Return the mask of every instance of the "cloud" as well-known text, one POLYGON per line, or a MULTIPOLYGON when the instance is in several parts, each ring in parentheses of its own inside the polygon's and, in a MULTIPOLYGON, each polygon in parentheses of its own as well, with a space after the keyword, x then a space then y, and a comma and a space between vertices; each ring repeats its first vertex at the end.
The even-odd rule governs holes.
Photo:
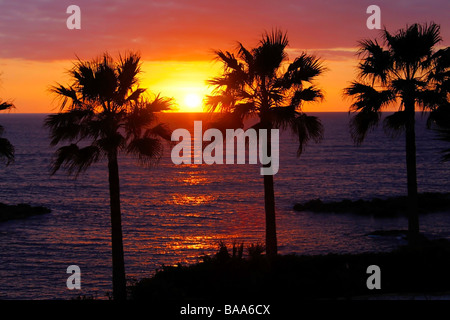
MULTIPOLYGON (((334 53, 337 59, 344 58, 346 53, 332 49, 354 47, 360 38, 376 36, 376 32, 368 30, 365 25, 368 16, 365 11, 371 0, 332 1, 319 0, 313 1, 274 0, 267 1, 253 0, 208 1, 204 0, 143 1, 139 0, 80 0, 76 1, 82 12, 82 30, 70 30, 66 29, 67 8, 74 1, 24 0, 20 1, 0 1, 0 58, 19 58, 39 61, 72 59, 76 56, 90 58, 105 51, 113 53, 126 50, 139 50, 144 58, 154 60, 211 60, 211 49, 232 49, 238 40, 250 47, 256 45, 263 31, 275 28, 287 29, 292 48, 315 48, 328 57, 334 53)), ((382 23, 389 28, 399 28, 408 23, 434 21, 442 24, 443 39, 450 40, 448 14, 450 7, 448 0, 418 0, 398 1, 378 0, 382 13, 382 23)))
POLYGON ((324 49, 318 48, 312 48, 308 49, 308 48, 303 49, 297 48, 292 48, 286 49, 288 53, 292 60, 295 56, 299 56, 303 51, 313 55, 323 60, 332 61, 337 61, 350 60, 355 58, 357 53, 358 48, 356 47, 342 48, 328 48, 324 49))

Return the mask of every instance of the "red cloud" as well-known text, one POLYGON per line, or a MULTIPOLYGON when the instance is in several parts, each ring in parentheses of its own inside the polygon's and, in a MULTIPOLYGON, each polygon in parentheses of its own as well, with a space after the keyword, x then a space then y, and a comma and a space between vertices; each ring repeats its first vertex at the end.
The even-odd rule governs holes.
MULTIPOLYGON (((255 46, 263 31, 275 28, 280 28, 288 31, 291 47, 324 49, 354 47, 359 39, 366 37, 375 37, 377 33, 366 28, 366 9, 372 2, 359 0, 343 1, 294 1, 280 0, 266 1, 254 0, 206 1, 202 0, 146 1, 95 1, 80 0, 73 3, 68 1, 23 0, 3 2, 0 6, 0 58, 19 58, 37 60, 73 59, 77 55, 83 58, 90 58, 104 51, 117 52, 127 50, 139 50, 145 59, 160 60, 194 60, 211 59, 211 49, 232 49, 237 40, 250 47, 255 46), (82 30, 68 30, 66 26, 67 6, 75 3, 82 9, 82 30)), ((441 24, 444 40, 449 41, 448 14, 450 7, 448 0, 414 1, 402 2, 382 0, 377 2, 382 11, 382 24, 393 30, 415 22, 426 22, 433 21, 441 24)))

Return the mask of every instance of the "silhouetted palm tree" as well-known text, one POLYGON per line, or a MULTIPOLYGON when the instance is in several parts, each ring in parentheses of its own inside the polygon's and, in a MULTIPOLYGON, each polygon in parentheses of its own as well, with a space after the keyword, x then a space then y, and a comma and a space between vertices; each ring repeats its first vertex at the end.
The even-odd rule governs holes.
POLYGON ((48 116, 45 123, 51 132, 52 139, 51 144, 56 145, 65 140, 71 144, 58 148, 53 165, 53 174, 62 167, 70 174, 78 174, 85 170, 93 163, 106 159, 108 164, 111 220, 113 278, 113 298, 119 300, 126 299, 126 285, 123 250, 120 201, 118 156, 121 152, 137 156, 141 163, 149 165, 159 158, 162 150, 162 138, 170 140, 170 133, 163 123, 151 128, 151 122, 155 121, 157 112, 168 110, 171 105, 171 100, 158 96, 151 101, 144 95, 145 89, 139 87, 138 77, 141 63, 139 55, 131 53, 114 61, 108 54, 91 61, 77 61, 69 73, 74 82, 70 86, 57 85, 51 90, 61 98, 61 113, 48 116))
POLYGON ((415 24, 400 30, 394 35, 385 30, 381 31, 382 41, 380 45, 377 40, 364 40, 360 42, 359 54, 362 58, 359 67, 359 78, 345 89, 344 93, 355 100, 349 110, 357 113, 351 119, 350 123, 351 133, 356 143, 361 144, 365 137, 367 132, 378 124, 381 116, 381 110, 389 106, 398 106, 399 110, 385 119, 384 126, 387 131, 396 132, 404 130, 406 138, 406 150, 407 184, 409 208, 408 221, 409 239, 410 243, 414 243, 419 234, 419 225, 417 203, 416 151, 415 132, 415 117, 416 105, 423 110, 434 110, 442 101, 442 95, 439 91, 440 79, 436 76, 438 60, 442 54, 441 50, 437 51, 435 46, 441 41, 440 28, 437 24, 432 23, 423 25, 415 24))
MULTIPOLYGON (((450 111, 449 113, 450 108, 450 107, 448 107, 446 113, 446 120, 448 120, 444 123, 443 119, 439 120, 439 122, 438 126, 434 128, 438 133, 440 141, 441 140, 450 143, 450 111)), ((447 162, 450 161, 450 146, 449 146, 442 151, 443 154, 442 159, 443 162, 447 162)))
MULTIPOLYGON (((279 30, 275 30, 270 33, 265 33, 258 46, 248 51, 240 42, 235 53, 216 51, 217 58, 224 66, 223 74, 207 82, 215 88, 213 95, 207 97, 207 105, 211 112, 218 111, 224 112, 226 116, 222 121, 222 125, 231 128, 243 127, 244 120, 248 117, 255 116, 259 117, 259 123, 254 127, 259 129, 288 128, 299 138, 298 157, 302 152, 306 143, 311 140, 318 142, 323 138, 323 126, 318 118, 306 115, 302 110, 303 103, 321 100, 323 96, 321 91, 313 83, 314 79, 324 71, 321 61, 313 56, 303 53, 290 63, 286 50, 288 43, 287 35, 279 30)), ((269 257, 277 255, 277 243, 273 175, 264 175, 265 212, 266 216, 266 252, 269 257)), ((271 154, 270 145, 270 137, 267 142, 268 154, 271 154)))
MULTIPOLYGON (((435 70, 432 74, 433 78, 437 80, 438 84, 436 92, 442 100, 437 107, 431 113, 428 125, 437 131, 441 140, 446 141, 450 143, 450 103, 448 98, 450 94, 450 47, 440 50, 435 61, 435 70)), ((443 150, 443 154, 442 161, 450 161, 450 148, 443 150)))
MULTIPOLYGON (((4 129, 0 124, 0 159, 4 160, 6 165, 8 165, 12 162, 14 161, 14 151, 15 151, 14 147, 10 142, 8 139, 4 138, 1 137, 4 131, 4 129)), ((1 102, 0 100, 0 111, 10 109, 14 107, 13 104, 6 102, 1 102)))

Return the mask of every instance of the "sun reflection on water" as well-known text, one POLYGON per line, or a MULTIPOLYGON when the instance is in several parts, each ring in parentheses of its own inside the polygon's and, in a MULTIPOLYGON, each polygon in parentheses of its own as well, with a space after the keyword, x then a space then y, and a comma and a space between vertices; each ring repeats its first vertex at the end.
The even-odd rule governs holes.
POLYGON ((208 179, 205 177, 200 177, 196 175, 192 175, 192 174, 185 177, 184 177, 180 180, 183 182, 188 185, 204 185, 209 183, 209 179, 208 179))
POLYGON ((212 202, 218 199, 218 196, 208 195, 188 195, 174 194, 176 195, 172 195, 172 199, 169 202, 169 203, 178 205, 183 206, 199 206, 207 204, 212 202))
POLYGON ((192 235, 188 236, 181 236, 172 238, 172 241, 168 242, 166 245, 169 250, 208 250, 212 249, 215 241, 215 237, 211 236, 201 235, 195 236, 192 235))

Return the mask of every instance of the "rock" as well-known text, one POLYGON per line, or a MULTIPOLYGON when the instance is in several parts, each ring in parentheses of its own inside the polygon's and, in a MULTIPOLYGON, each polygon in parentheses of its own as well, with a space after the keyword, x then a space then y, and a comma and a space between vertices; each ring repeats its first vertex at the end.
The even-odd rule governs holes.
MULTIPOLYGON (((405 196, 398 196, 385 199, 375 198, 371 200, 365 200, 361 199, 354 201, 346 199, 335 202, 323 202, 319 199, 315 199, 302 204, 298 203, 294 205, 293 209, 297 211, 306 211, 326 213, 352 213, 362 215, 370 215, 378 217, 388 217, 403 214, 403 215, 407 214, 408 208, 408 198, 405 196)), ((418 201, 418 209, 421 214, 443 210, 450 210, 450 194, 446 193, 425 193, 419 194, 418 201)))
POLYGON ((0 202, 0 222, 4 222, 9 220, 18 219, 23 219, 31 216, 38 215, 46 214, 51 212, 51 210, 45 207, 41 206, 30 206, 29 204, 7 205, 0 202))

